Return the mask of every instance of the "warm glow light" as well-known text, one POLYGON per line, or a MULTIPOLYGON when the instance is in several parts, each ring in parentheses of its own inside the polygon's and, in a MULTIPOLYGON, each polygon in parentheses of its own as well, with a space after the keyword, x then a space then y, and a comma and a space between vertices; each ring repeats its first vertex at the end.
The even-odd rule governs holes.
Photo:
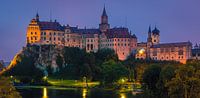
POLYGON ((125 79, 124 79, 121 80, 123 84, 125 81, 125 79))
POLYGON ((139 54, 144 54, 145 50, 144 49, 140 49, 139 52, 139 54))
POLYGON ((43 79, 46 80, 47 80, 47 76, 44 76, 43 79))
POLYGON ((126 98, 126 97, 125 93, 120 93, 120 98, 126 98))
POLYGON ((47 87, 43 88, 43 98, 48 98, 47 92, 47 88, 45 88, 47 87))
POLYGON ((87 94, 87 89, 83 88, 82 93, 83 98, 86 98, 87 94))

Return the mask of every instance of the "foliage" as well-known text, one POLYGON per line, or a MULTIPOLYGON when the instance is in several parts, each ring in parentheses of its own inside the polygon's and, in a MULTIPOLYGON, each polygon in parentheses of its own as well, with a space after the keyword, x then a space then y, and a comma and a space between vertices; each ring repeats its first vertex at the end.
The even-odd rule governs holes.
POLYGON ((25 54, 18 55, 18 57, 16 59, 16 65, 11 69, 7 72, 9 76, 10 75, 17 77, 22 81, 20 82, 29 83, 33 80, 36 82, 39 81, 41 81, 44 75, 43 71, 35 66, 34 63, 35 63, 35 59, 33 58, 37 57, 37 54, 35 54, 31 52, 30 51, 31 50, 28 50, 29 52, 28 55, 23 55, 25 54))
POLYGON ((22 98, 18 92, 17 92, 15 88, 11 83, 11 82, 8 78, 2 77, 0 77, 0 98, 22 98))
POLYGON ((169 90, 169 94, 171 98, 199 98, 200 94, 200 70, 193 66, 183 66, 176 70, 176 74, 174 78, 172 78, 172 80, 167 83, 166 82, 166 86, 170 89, 167 90, 169 90))
POLYGON ((59 55, 58 55, 56 60, 56 64, 57 64, 59 69, 62 69, 63 67, 63 62, 64 62, 62 57, 59 55))
POLYGON ((156 84, 159 80, 161 69, 161 67, 157 65, 152 65, 148 67, 145 71, 143 75, 143 79, 144 87, 149 90, 153 93, 155 93, 157 89, 156 84))
POLYGON ((101 49, 96 52, 98 53, 95 53, 95 56, 98 64, 102 64, 102 63, 111 59, 115 61, 118 61, 118 57, 114 50, 107 48, 103 49, 101 49))
POLYGON ((164 97, 162 96, 168 97, 168 90, 167 92, 168 88, 164 85, 167 83, 175 76, 175 68, 176 70, 175 66, 174 66, 168 65, 170 66, 166 66, 163 68, 162 69, 160 73, 159 81, 157 82, 156 87, 158 88, 157 95, 157 96, 164 97))
POLYGON ((126 77, 127 73, 127 71, 125 67, 121 64, 114 61, 115 60, 110 60, 108 61, 103 63, 102 66, 103 74, 102 72, 103 79, 103 83, 107 84, 111 84, 115 82, 121 78, 124 77, 126 77))

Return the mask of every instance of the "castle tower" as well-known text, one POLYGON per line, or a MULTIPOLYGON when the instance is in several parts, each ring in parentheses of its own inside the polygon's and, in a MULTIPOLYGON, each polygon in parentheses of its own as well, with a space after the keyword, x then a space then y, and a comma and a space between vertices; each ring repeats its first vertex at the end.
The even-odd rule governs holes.
POLYGON ((147 42, 152 42, 152 38, 151 33, 152 35, 151 30, 151 26, 149 26, 148 35, 147 42))
POLYGON ((39 22, 39 14, 37 12, 36 17, 36 21, 39 22))
POLYGON ((147 58, 150 58, 150 48, 152 45, 152 35, 151 26, 149 26, 148 34, 147 43, 147 48, 146 52, 147 50, 146 54, 147 58))
POLYGON ((103 11, 101 18, 101 23, 99 24, 99 28, 101 31, 102 32, 106 32, 110 27, 110 25, 108 23, 108 17, 106 12, 105 5, 103 11))
POLYGON ((152 40, 152 44, 155 44, 153 45, 158 44, 160 43, 160 32, 157 28, 156 26, 155 28, 152 32, 151 36, 152 40))

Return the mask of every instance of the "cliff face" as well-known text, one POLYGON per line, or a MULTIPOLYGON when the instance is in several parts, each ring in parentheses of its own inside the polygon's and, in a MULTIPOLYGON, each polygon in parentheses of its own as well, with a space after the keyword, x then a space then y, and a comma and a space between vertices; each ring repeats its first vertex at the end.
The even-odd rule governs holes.
MULTIPOLYGON (((44 73, 48 75, 46 68, 49 67, 53 69, 53 73, 54 72, 58 71, 58 65, 56 61, 58 56, 60 56, 64 60, 62 51, 63 47, 56 46, 52 45, 29 45, 25 47, 23 47, 23 49, 18 53, 17 53, 13 59, 10 64, 6 69, 7 70, 8 70, 13 67, 17 65, 21 60, 21 58, 22 56, 31 57, 33 58, 34 66, 35 66, 40 69, 44 71, 44 73)), ((64 67, 64 63, 63 61, 63 65, 64 67)))

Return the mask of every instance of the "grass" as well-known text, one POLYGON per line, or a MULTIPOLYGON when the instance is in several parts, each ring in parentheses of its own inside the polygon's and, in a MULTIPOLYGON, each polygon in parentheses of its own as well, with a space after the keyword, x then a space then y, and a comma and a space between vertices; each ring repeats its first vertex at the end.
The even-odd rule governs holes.
MULTIPOLYGON (((70 87, 77 87, 82 88, 86 87, 86 83, 81 81, 75 80, 64 80, 56 79, 48 78, 48 80, 47 80, 51 85, 55 86, 70 87)), ((95 87, 95 86, 99 85, 99 82, 88 82, 87 84, 89 88, 95 87)))

